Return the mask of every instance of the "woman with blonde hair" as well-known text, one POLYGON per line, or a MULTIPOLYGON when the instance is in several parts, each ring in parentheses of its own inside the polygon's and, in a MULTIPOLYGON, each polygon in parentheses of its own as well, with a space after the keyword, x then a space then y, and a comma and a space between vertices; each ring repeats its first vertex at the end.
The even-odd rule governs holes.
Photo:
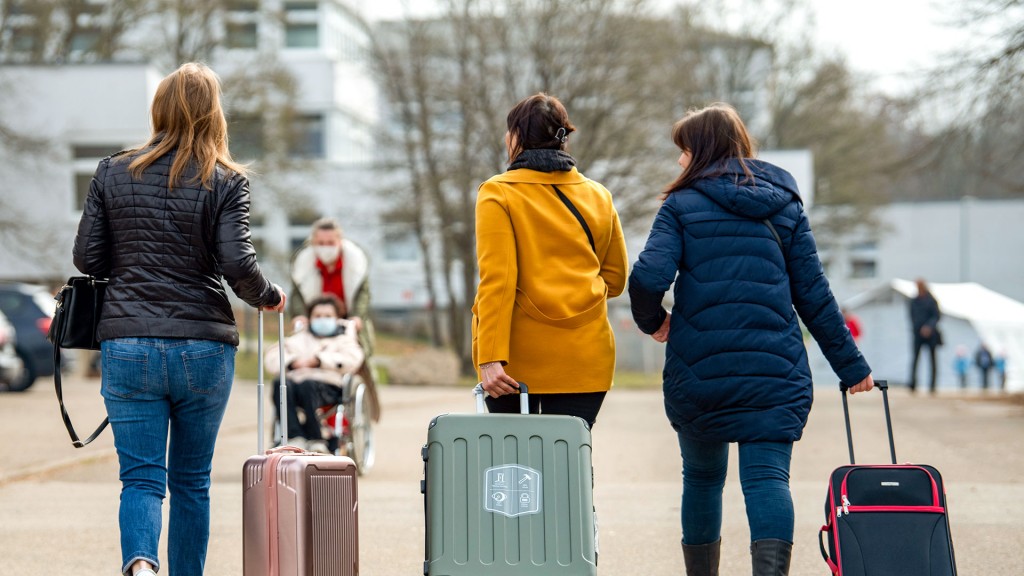
POLYGON ((681 514, 683 558, 688 576, 717 576, 721 543, 722 499, 730 443, 738 443, 739 475, 746 505, 754 576, 782 576, 788 573, 793 540, 794 514, 788 476, 794 442, 800 439, 812 402, 812 380, 799 320, 803 320, 842 383, 855 393, 872 389, 871 369, 859 352, 825 278, 794 178, 781 168, 755 158, 754 144, 735 109, 720 103, 687 113, 673 128, 673 140, 680 150, 681 174, 668 187, 646 244, 629 278, 629 291, 634 319, 642 331, 667 344, 663 386, 666 413, 679 438, 683 471, 681 514), (674 302, 671 315, 662 308, 663 295, 674 282, 674 302))
POLYGON ((188 62, 163 79, 156 90, 151 111, 153 133, 148 142, 136 149, 123 151, 101 161, 92 180, 74 244, 74 264, 83 273, 110 279, 97 330, 102 356, 102 394, 113 433, 122 484, 119 515, 124 576, 152 576, 159 569, 158 548, 162 523, 162 502, 169 488, 170 504, 167 571, 176 576, 202 576, 210 531, 209 485, 215 441, 225 411, 233 379, 238 332, 222 279, 249 305, 277 311, 285 307, 285 294, 262 275, 249 234, 249 187, 244 168, 231 159, 218 77, 205 65, 188 62))

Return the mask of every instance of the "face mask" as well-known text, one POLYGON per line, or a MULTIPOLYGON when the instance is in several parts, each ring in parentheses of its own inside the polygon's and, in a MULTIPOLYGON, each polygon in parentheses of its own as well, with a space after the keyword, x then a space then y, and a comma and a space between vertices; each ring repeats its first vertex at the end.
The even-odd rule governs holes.
POLYGON ((334 335, 338 328, 337 319, 330 317, 320 317, 314 318, 310 321, 310 329, 314 335, 324 337, 334 335))
POLYGON ((340 246, 334 245, 317 245, 312 247, 316 256, 319 261, 325 264, 334 264, 337 260, 340 253, 340 246))

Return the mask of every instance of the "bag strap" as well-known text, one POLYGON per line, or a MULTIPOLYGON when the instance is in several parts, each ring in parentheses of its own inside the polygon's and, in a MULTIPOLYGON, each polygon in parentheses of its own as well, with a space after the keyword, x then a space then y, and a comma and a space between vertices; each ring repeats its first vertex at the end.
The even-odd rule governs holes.
POLYGON ((778 244, 785 257, 786 254, 784 246, 780 236, 770 220, 766 218, 763 221, 769 229, 772 235, 778 244))
POLYGON ((552 186, 559 198, 576 218, 585 232, 592 250, 597 253, 594 239, 592 233, 583 216, 565 194, 561 192, 557 186, 553 185, 552 186))
POLYGON ((95 440, 106 427, 110 420, 106 418, 85 441, 80 440, 72 424, 64 403, 62 393, 62 389, 60 363, 60 346, 54 343, 54 379, 56 395, 58 399, 62 418, 73 444, 75 448, 81 448, 95 440))

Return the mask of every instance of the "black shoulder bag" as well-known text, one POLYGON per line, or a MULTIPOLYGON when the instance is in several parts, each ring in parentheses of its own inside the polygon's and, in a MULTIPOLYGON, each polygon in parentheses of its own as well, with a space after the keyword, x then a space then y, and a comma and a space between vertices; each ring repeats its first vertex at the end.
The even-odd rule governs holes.
POLYGON ((559 198, 579 222, 583 229, 588 239, 589 243, 595 254, 597 253, 594 239, 590 229, 582 215, 575 206, 564 193, 562 193, 558 187, 554 185, 551 185, 559 198))
POLYGON ((61 415, 74 446, 80 448, 92 442, 105 428, 110 421, 106 418, 86 440, 80 440, 74 429, 63 401, 61 384, 60 353, 61 348, 76 349, 99 350, 100 345, 96 338, 96 328, 99 320, 108 280, 85 276, 76 276, 69 279, 56 296, 56 310, 47 338, 54 344, 54 378, 56 394, 60 405, 61 415))

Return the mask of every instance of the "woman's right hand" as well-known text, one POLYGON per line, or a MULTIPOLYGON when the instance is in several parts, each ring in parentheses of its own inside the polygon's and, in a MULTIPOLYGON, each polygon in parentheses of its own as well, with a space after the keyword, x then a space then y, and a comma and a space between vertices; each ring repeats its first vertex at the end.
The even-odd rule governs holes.
POLYGON ((671 313, 667 313, 663 323, 660 328, 651 335, 653 339, 660 343, 664 343, 668 340, 671 316, 671 313))
POLYGON ((280 300, 278 304, 274 306, 266 306, 261 309, 265 311, 282 312, 285 310, 286 302, 286 295, 283 289, 279 286, 274 285, 280 296, 280 300))
POLYGON ((505 373, 502 363, 500 361, 484 363, 480 365, 480 369, 481 381, 484 392, 493 398, 505 395, 518 393, 519 389, 516 381, 505 373))

